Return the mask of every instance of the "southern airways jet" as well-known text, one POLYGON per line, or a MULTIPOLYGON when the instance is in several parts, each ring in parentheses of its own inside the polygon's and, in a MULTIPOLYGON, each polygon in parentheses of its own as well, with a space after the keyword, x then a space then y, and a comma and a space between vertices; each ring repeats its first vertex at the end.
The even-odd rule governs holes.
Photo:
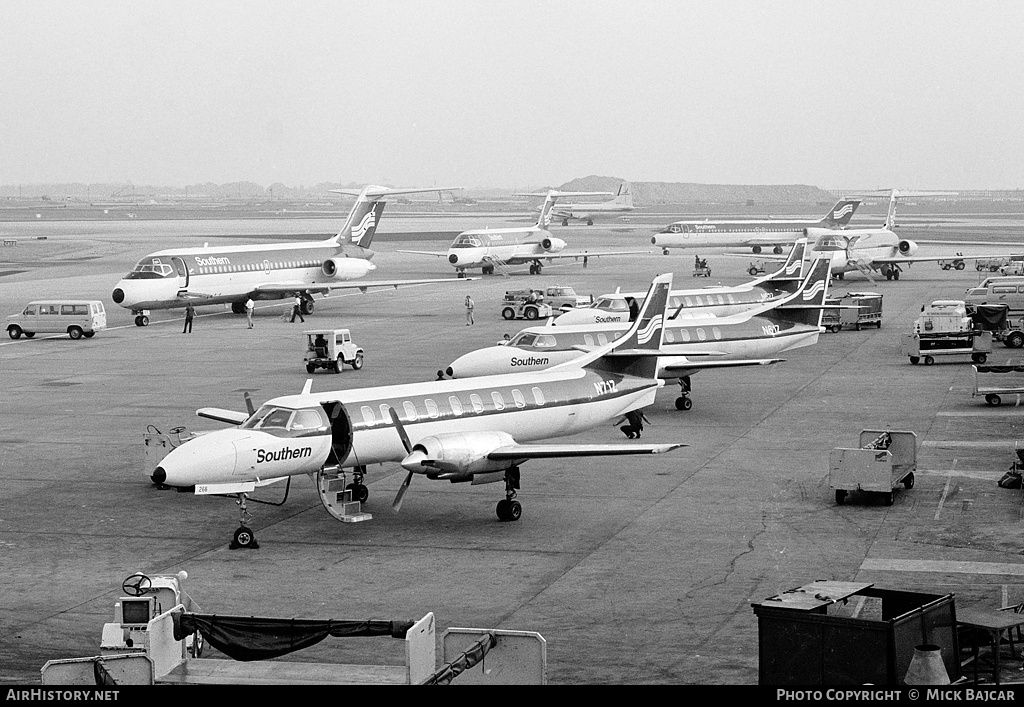
POLYGON ((505 498, 496 506, 499 520, 518 521, 523 510, 515 497, 520 484, 520 465, 529 459, 663 453, 685 445, 677 443, 649 444, 524 443, 577 434, 651 405, 664 381, 657 377, 657 356, 663 340, 667 297, 672 278, 671 273, 654 279, 637 319, 620 339, 562 365, 545 370, 456 380, 435 381, 311 393, 309 380, 301 394, 273 398, 249 414, 210 408, 196 411, 201 416, 238 425, 232 428, 204 433, 171 450, 150 475, 154 484, 195 489, 195 494, 237 494, 243 522, 235 533, 234 546, 254 546, 253 532, 246 525, 245 497, 257 487, 299 475, 315 476, 322 502, 331 515, 345 521, 342 498, 364 502, 369 494, 361 480, 368 464, 396 462, 408 472, 392 504, 396 512, 414 475, 456 483, 505 482, 505 498), (354 474, 354 484, 345 487, 346 468, 354 474))
POLYGON ((479 268, 484 275, 492 274, 496 268, 507 275, 507 266, 530 264, 529 274, 541 274, 544 260, 550 262, 556 259, 572 258, 576 260, 599 256, 641 254, 650 251, 615 251, 611 252, 589 251, 565 252, 566 241, 553 236, 546 228, 550 218, 550 212, 559 198, 569 196, 589 196, 606 192, 564 192, 549 189, 545 196, 538 221, 534 226, 502 229, 476 229, 460 233, 446 252, 418 251, 398 251, 406 253, 444 257, 456 270, 458 277, 465 277, 465 270, 479 268))
POLYGON ((622 182, 612 200, 598 203, 556 204, 550 212, 550 219, 560 220, 562 226, 569 226, 569 219, 585 220, 587 225, 593 225, 595 217, 607 214, 632 212, 634 208, 631 186, 628 182, 622 182))
POLYGON ((137 327, 149 324, 149 310, 183 308, 190 303, 197 305, 230 303, 235 313, 243 313, 246 300, 272 300, 299 296, 304 314, 313 312, 313 293, 326 294, 335 289, 366 289, 436 282, 453 282, 452 278, 436 279, 365 281, 353 282, 377 268, 371 261, 374 252, 369 249, 388 195, 441 191, 437 188, 394 189, 370 185, 359 191, 342 189, 332 191, 358 197, 338 235, 324 241, 168 249, 146 255, 115 287, 111 296, 115 303, 133 312, 137 327))

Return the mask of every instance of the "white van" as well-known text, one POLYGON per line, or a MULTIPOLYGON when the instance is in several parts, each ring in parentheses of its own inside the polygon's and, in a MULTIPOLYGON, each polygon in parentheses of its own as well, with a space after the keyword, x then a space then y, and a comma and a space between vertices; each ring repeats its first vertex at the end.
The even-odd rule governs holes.
POLYGON ((67 333, 71 339, 90 338, 99 330, 106 327, 106 316, 103 303, 99 301, 79 300, 48 300, 30 302, 20 314, 8 316, 7 330, 11 339, 19 339, 23 333, 28 339, 38 333, 67 333))
POLYGON ((1009 315, 1024 315, 1024 276, 1002 276, 987 278, 979 286, 967 289, 964 301, 968 304, 1009 304, 1009 315))

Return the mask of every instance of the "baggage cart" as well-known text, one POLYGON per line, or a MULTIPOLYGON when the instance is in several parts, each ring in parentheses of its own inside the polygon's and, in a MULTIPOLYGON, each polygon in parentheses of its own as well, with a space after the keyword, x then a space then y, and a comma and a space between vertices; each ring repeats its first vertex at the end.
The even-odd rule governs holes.
POLYGON ((711 271, 710 267, 704 266, 699 268, 695 268, 693 272, 693 277, 711 277, 711 271))
POLYGON ((894 497, 893 491, 900 483, 908 490, 913 487, 916 468, 916 434, 911 431, 862 430, 859 437, 859 448, 835 448, 830 455, 829 483, 835 494, 836 504, 843 504, 851 491, 867 492, 880 497, 885 505, 892 505, 894 497))
POLYGON ((837 332, 844 328, 853 328, 859 331, 863 327, 871 325, 881 329, 882 317, 882 294, 867 292, 851 292, 844 295, 826 299, 826 306, 833 305, 834 309, 824 309, 821 323, 828 331, 837 332))
POLYGON ((977 332, 972 331, 961 334, 937 334, 933 335, 914 333, 904 333, 902 344, 903 355, 908 356, 910 363, 915 365, 922 361, 926 365, 932 365, 938 357, 958 355, 969 355, 974 363, 984 364, 987 360, 987 354, 992 351, 992 333, 987 331, 977 332))
POLYGON ((999 406, 1006 397, 1015 395, 1018 402, 1024 391, 1024 364, 1017 364, 1009 363, 1005 365, 977 365, 973 366, 975 373, 975 388, 971 397, 978 397, 983 396, 988 404, 992 406, 999 406))

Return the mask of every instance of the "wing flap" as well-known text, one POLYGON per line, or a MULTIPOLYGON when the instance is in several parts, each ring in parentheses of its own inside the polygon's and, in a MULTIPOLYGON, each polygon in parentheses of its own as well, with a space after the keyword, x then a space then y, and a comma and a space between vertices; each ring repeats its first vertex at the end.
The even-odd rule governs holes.
POLYGON ((503 460, 515 460, 593 456, 604 456, 638 454, 658 454, 668 452, 688 445, 680 443, 666 443, 662 444, 524 444, 509 445, 497 448, 488 454, 488 459, 496 461, 503 460))

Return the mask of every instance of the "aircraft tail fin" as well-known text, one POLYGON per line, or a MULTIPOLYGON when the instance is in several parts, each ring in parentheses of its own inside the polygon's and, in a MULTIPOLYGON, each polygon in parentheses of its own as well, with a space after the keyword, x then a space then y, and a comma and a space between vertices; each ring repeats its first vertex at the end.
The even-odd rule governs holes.
POLYGON ((547 228, 550 224, 552 216, 552 211, 558 197, 557 193, 552 190, 545 195, 545 199, 541 207, 538 221, 536 225, 540 228, 547 228))
POLYGON ((845 199, 840 199, 832 209, 829 214, 822 219, 821 225, 827 227, 842 227, 848 224, 857 208, 861 204, 861 200, 845 199))
POLYGON ((891 231, 895 226, 896 210, 897 200, 899 195, 897 190, 893 189, 891 193, 887 216, 884 226, 884 228, 891 231))
POLYGON ((631 184, 628 182, 622 182, 619 187, 616 195, 612 203, 621 206, 633 207, 633 200, 631 188, 631 184))
POLYGON ((356 196, 356 201, 340 231, 331 240, 337 244, 352 244, 366 249, 370 247, 386 203, 385 199, 390 195, 436 192, 461 190, 463 187, 431 188, 402 188, 396 189, 373 185, 369 185, 360 190, 342 189, 330 190, 330 192, 356 196))
POLYGON ((802 238, 795 241, 787 258, 780 269, 776 271, 763 280, 765 282, 775 284, 799 282, 803 278, 804 272, 804 260, 808 242, 808 238, 802 238))
POLYGON ((817 258, 812 261, 808 273, 798 290, 783 303, 774 309, 779 318, 793 323, 820 326, 821 319, 825 306, 830 280, 831 258, 826 256, 817 258))

